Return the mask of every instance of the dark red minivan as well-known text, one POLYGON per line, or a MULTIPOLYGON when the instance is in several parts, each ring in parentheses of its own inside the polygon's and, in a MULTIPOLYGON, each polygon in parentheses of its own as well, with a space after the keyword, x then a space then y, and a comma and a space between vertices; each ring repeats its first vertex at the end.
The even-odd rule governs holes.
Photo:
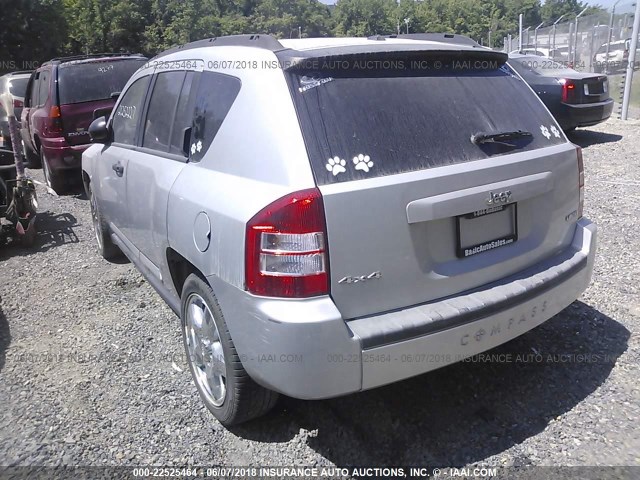
POLYGON ((24 154, 31 165, 42 165, 46 184, 59 193, 64 190, 69 176, 79 174, 81 166, 82 153, 90 144, 88 128, 94 117, 104 115, 112 109, 120 92, 133 73, 146 63, 147 59, 141 55, 121 54, 101 54, 54 59, 44 64, 33 73, 29 81, 25 98, 25 104, 21 117, 21 132, 24 154))

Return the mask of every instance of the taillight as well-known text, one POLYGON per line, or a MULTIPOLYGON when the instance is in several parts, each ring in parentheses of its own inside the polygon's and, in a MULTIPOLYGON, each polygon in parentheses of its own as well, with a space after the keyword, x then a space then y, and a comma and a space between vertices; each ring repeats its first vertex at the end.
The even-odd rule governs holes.
POLYGON ((565 79, 561 79, 560 82, 562 86, 562 102, 569 103, 573 101, 575 97, 575 83, 571 80, 565 79))
POLYGON ((51 121, 50 131, 54 133, 62 133, 63 130, 62 125, 61 111, 59 106, 52 106, 50 109, 49 117, 51 121))
POLYGON ((14 108, 23 108, 24 104, 23 101, 16 99, 15 98, 13 102, 14 108))
POLYGON ((579 191, 578 218, 580 218, 583 216, 584 202, 584 184, 585 186, 584 177, 584 168, 582 151, 581 147, 577 146, 576 148, 577 154, 578 169, 579 177, 578 181, 579 191))
POLYGON ((326 230, 323 201, 320 191, 315 188, 293 193, 279 199, 267 206, 253 217, 247 224, 245 251, 245 273, 246 289, 251 293, 263 296, 301 298, 328 294, 329 286, 329 269, 326 242, 326 230))

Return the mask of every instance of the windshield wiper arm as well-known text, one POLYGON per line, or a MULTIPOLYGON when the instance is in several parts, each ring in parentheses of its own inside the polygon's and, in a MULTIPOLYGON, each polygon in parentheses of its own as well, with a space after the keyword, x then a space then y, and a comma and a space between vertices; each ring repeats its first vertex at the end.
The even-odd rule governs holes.
POLYGON ((471 142, 478 145, 489 143, 499 143, 511 146, 514 146, 505 141, 532 137, 532 133, 526 131, 518 130, 516 131, 492 133, 477 133, 471 136, 471 142))

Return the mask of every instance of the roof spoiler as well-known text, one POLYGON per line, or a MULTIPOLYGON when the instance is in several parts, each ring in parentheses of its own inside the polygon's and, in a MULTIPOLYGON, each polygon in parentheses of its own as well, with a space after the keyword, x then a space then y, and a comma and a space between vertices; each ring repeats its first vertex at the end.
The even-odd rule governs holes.
POLYGON ((385 71, 403 71, 430 70, 435 72, 439 70, 461 69, 494 70, 505 64, 508 59, 507 53, 484 49, 472 49, 466 46, 461 49, 441 49, 427 48, 422 44, 411 45, 403 44, 385 44, 381 42, 370 45, 360 45, 344 47, 337 50, 313 50, 308 52, 286 51, 280 52, 278 56, 283 69, 287 71, 320 71, 333 73, 372 70, 385 71))

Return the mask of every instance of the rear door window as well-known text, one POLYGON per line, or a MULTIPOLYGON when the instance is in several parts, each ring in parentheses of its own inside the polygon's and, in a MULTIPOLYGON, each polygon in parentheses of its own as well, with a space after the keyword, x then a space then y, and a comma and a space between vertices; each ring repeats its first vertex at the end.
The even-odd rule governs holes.
POLYGON ((537 97, 509 66, 496 63, 484 69, 466 68, 462 62, 455 69, 442 63, 439 69, 410 69, 408 61, 402 69, 319 71, 289 73, 290 84, 316 180, 319 185, 409 172, 479 160, 506 153, 538 149, 566 141, 553 119, 537 97), (479 145, 472 143, 471 137, 479 133, 513 132, 517 130, 530 132, 532 136, 510 142, 514 147, 503 145, 479 145))
POLYGON ((39 86, 38 90, 38 94, 37 105, 41 106, 45 105, 48 97, 49 91, 49 82, 50 74, 49 70, 42 70, 40 74, 38 82, 39 86))
POLYGON ((128 145, 135 145, 136 139, 136 131, 151 76, 145 76, 135 81, 122 96, 120 101, 112 116, 113 142, 128 145))
POLYGON ((58 71, 60 104, 64 105, 109 99, 113 93, 121 92, 130 77, 146 62, 146 58, 126 58, 76 63, 64 63, 60 65, 58 71))
POLYGON ((157 77, 150 100, 145 122, 144 136, 142 146, 148 148, 164 152, 168 152, 171 138, 171 132, 174 121, 174 116, 182 88, 185 75, 185 71, 171 71, 173 72, 160 73, 157 77))

